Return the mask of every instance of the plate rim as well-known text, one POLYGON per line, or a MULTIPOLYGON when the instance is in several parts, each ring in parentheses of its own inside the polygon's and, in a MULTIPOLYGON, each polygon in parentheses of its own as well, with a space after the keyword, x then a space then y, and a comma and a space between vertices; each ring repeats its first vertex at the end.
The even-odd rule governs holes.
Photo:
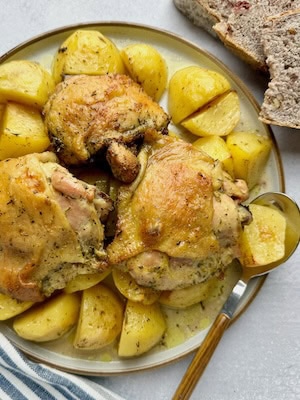
MULTIPOLYGON (((41 41, 66 32, 79 29, 85 29, 106 27, 110 28, 117 27, 143 30, 150 31, 156 34, 160 34, 182 44, 187 46, 209 58, 212 62, 225 71, 235 83, 245 94, 257 114, 259 113, 260 107, 258 102, 248 87, 237 74, 231 71, 223 61, 209 51, 194 42, 179 35, 172 31, 155 27, 147 24, 127 22, 125 21, 112 20, 110 21, 94 21, 70 24, 55 28, 36 35, 20 43, 4 53, 0 57, 0 64, 2 64, 17 53, 29 46, 33 45, 41 41)), ((36 356, 23 346, 17 343, 13 338, 9 338, 15 346, 31 359, 36 362, 42 362, 56 369, 75 374, 90 376, 108 376, 128 374, 163 367, 178 361, 195 351, 200 344, 196 345, 169 359, 148 365, 144 365, 126 370, 104 371, 79 370, 78 367, 70 367, 58 365, 51 361, 36 356)), ((285 181, 283 164, 277 141, 271 126, 261 122, 264 127, 272 139, 272 149, 274 153, 278 176, 280 190, 285 193, 285 181)), ((255 278, 257 283, 255 288, 249 297, 245 305, 234 314, 229 326, 233 325, 236 320, 244 313, 251 304, 263 286, 268 274, 255 278)), ((2 331, 1 325, 6 321, 0 321, 0 331, 2 331)))

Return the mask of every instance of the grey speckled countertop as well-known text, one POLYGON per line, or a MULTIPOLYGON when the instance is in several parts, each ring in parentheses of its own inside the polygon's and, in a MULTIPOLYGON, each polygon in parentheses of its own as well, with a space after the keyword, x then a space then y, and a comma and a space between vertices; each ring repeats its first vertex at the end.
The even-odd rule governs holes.
MULTIPOLYGON (((271 273, 258 295, 244 314, 227 331, 196 389, 192 398, 206 400, 300 400, 300 249, 284 266, 271 273)), ((41 33, 66 25, 97 21, 123 21, 146 24, 173 32, 203 47, 218 57, 244 81, 259 102, 261 102, 267 82, 228 52, 220 43, 193 25, 178 12, 171 0, 126 0, 89 0, 85 1, 75 0, 8 0, 1 3, 0 46, 0 54, 4 53, 21 42, 41 33)), ((150 371, 121 376, 96 378, 99 382, 129 400, 169 400, 192 358, 191 354, 176 363, 150 371)), ((286 183, 286 191, 300 203, 300 131, 282 128, 274 128, 284 167, 286 183)))

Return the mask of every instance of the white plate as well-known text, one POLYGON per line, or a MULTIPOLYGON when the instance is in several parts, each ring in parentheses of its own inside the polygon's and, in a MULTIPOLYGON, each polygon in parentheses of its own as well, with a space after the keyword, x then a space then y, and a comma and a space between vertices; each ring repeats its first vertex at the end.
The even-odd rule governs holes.
MULTIPOLYGON (((13 49, 0 58, 0 63, 15 59, 26 59, 38 61, 50 70, 53 55, 62 42, 75 30, 80 28, 89 29, 97 29, 114 41, 119 49, 131 43, 141 42, 153 45, 162 53, 167 62, 170 76, 178 69, 190 65, 199 65, 220 72, 227 77, 240 97, 242 114, 239 129, 244 130, 254 129, 272 138, 273 147, 266 171, 261 181, 260 187, 251 193, 251 197, 266 191, 284 191, 284 180, 281 160, 276 143, 270 128, 263 124, 258 119, 259 109, 257 103, 242 82, 220 61, 195 45, 168 32, 156 30, 151 27, 115 22, 78 25, 64 28, 43 34, 24 43, 13 49)), ((136 358, 118 360, 112 347, 97 352, 77 351, 72 348, 70 337, 44 344, 36 344, 23 340, 14 333, 9 322, 0 323, 0 330, 19 348, 26 353, 29 357, 57 368, 75 373, 89 375, 107 375, 125 373, 152 368, 174 361, 196 349, 202 342, 213 320, 237 278, 233 273, 222 296, 206 304, 206 308, 204 312, 199 304, 191 315, 190 311, 180 311, 180 316, 173 311, 168 311, 172 324, 176 325, 177 318, 188 320, 185 329, 173 330, 167 341, 169 347, 161 345, 144 355, 136 358)), ((265 278, 261 277, 252 280, 236 314, 235 319, 245 310, 263 284, 265 278)), ((166 108, 166 93, 161 102, 162 106, 166 108)))

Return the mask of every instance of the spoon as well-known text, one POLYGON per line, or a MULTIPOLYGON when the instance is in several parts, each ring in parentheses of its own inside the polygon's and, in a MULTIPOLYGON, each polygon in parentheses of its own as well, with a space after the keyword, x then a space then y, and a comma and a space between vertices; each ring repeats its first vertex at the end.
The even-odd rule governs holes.
POLYGON ((173 400, 185 400, 189 399, 198 381, 209 362, 223 334, 230 323, 242 297, 246 290, 248 281, 252 278, 266 273, 285 262, 292 254, 296 249, 299 243, 300 235, 300 212, 296 202, 285 194, 277 192, 268 192, 257 197, 251 203, 262 205, 278 209, 283 213, 286 219, 287 223, 285 243, 285 255, 279 260, 270 264, 252 267, 242 266, 242 272, 240 280, 237 282, 219 314, 214 322, 182 379, 173 397, 173 400))

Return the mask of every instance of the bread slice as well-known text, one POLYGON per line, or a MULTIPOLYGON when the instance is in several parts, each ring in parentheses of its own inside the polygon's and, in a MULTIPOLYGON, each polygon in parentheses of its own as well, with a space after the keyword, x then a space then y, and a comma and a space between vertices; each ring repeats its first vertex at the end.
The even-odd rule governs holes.
POLYGON ((212 35, 216 37, 216 33, 213 28, 214 25, 219 22, 227 19, 231 13, 234 2, 235 1, 225 0, 219 2, 215 0, 174 0, 175 6, 197 26, 203 28, 207 31, 212 35))
POLYGON ((265 19, 271 15, 275 15, 283 11, 291 9, 300 1, 298 0, 253 0, 251 1, 242 1, 236 2, 229 17, 225 20, 218 23, 213 27, 219 37, 230 50, 249 64, 255 69, 265 71, 267 71, 266 59, 262 43, 262 31, 265 19))
POLYGON ((261 27, 265 18, 269 13, 268 1, 267 0, 258 1, 246 2, 240 2, 235 8, 227 20, 217 23, 213 28, 221 40, 231 51, 256 69, 265 71, 266 69, 265 58, 261 43, 261 27))
POLYGON ((266 61, 269 68, 271 79, 265 94, 260 114, 260 120, 266 123, 271 124, 296 128, 300 128, 300 50, 299 46, 300 40, 300 8, 293 11, 287 12, 268 18, 263 28, 263 45, 264 51, 267 57, 266 61))
POLYGON ((230 1, 226 0, 174 0, 176 7, 191 20, 196 25, 202 27, 215 36, 217 35, 224 44, 227 47, 235 54, 249 64, 255 69, 266 72, 267 68, 262 43, 262 30, 265 19, 270 16, 278 14, 284 11, 294 9, 300 6, 300 0, 256 0, 240 1, 234 0, 230 1))

